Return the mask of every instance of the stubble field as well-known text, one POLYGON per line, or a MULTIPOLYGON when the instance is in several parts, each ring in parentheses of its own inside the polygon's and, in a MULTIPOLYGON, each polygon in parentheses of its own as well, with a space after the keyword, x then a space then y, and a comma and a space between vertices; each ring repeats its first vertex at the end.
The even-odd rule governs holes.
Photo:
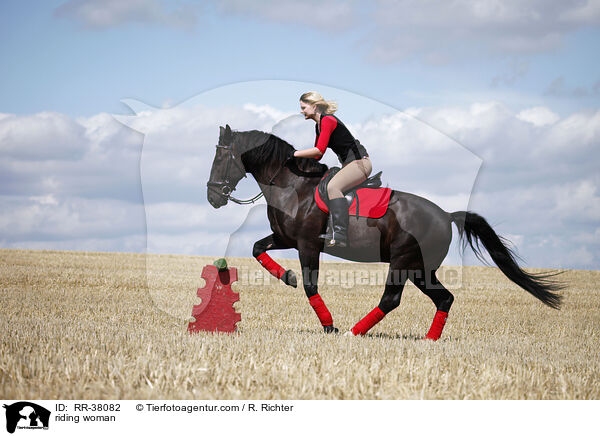
MULTIPOLYGON (((295 290, 273 279, 251 258, 229 258, 229 265, 238 268, 239 280, 232 285, 241 298, 234 308, 243 315, 236 334, 187 333, 192 306, 199 303, 195 290, 203 285, 202 268, 217 258, 194 256, 11 250, 0 250, 0 397, 7 399, 448 399, 600 399, 600 271, 566 271, 559 277, 568 284, 561 311, 550 309, 507 280, 498 269, 487 267, 443 267, 440 274, 456 298, 440 342, 421 341, 435 314, 433 303, 410 283, 405 289, 401 305, 363 338, 324 334, 303 292, 301 282, 295 290)), ((347 331, 379 302, 388 265, 321 262, 320 292, 341 331, 347 331)), ((282 266, 300 271, 298 260, 280 259, 282 266)))

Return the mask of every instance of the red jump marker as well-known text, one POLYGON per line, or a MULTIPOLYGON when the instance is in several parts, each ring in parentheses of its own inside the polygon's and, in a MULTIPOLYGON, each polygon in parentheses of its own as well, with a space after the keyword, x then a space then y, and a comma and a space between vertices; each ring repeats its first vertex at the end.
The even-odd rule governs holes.
POLYGON ((203 270, 202 276, 206 281, 204 288, 198 288, 197 295, 201 298, 202 302, 198 305, 194 305, 192 311, 192 316, 197 320, 188 324, 188 331, 191 333, 202 331, 234 332, 237 328, 235 324, 241 320, 241 314, 237 313, 233 307, 233 303, 239 300, 239 294, 232 291, 231 284, 238 280, 237 273, 237 269, 233 267, 228 269, 222 264, 217 264, 221 259, 215 263, 220 267, 213 265, 206 265, 203 270))

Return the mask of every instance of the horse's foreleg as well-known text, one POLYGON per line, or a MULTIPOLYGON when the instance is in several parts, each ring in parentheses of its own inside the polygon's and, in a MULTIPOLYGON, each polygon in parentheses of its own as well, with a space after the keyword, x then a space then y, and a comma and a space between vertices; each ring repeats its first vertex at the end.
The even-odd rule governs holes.
POLYGON ((311 306, 315 312, 324 329, 325 333, 337 333, 338 329, 333 326, 333 320, 330 312, 318 292, 319 254, 319 249, 299 249, 299 257, 302 270, 303 284, 305 292, 311 306))
POLYGON ((407 278, 402 275, 400 270, 394 269, 390 266, 384 292, 379 304, 368 314, 355 325, 351 330, 352 335, 364 335, 390 312, 399 306, 403 289, 407 278))
POLYGON ((449 310, 454 300, 453 295, 438 281, 434 271, 430 271, 428 279, 424 274, 420 277, 426 277, 417 280, 413 280, 414 284, 424 293, 431 298, 435 305, 437 310, 430 328, 424 339, 437 340, 441 337, 442 332, 445 325, 449 310))
POLYGON ((295 273, 291 270, 286 270, 270 257, 266 252, 267 250, 276 249, 283 249, 290 248, 273 233, 270 235, 254 243, 253 255, 262 266, 274 276, 281 280, 286 284, 290 286, 297 287, 297 281, 295 273))

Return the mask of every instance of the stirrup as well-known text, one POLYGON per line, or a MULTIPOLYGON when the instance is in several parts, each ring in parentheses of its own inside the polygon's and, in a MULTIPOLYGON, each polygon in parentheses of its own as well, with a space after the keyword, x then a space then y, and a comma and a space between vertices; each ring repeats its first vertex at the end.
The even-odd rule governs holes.
POLYGON ((327 242, 327 246, 331 248, 334 247, 336 247, 343 248, 347 246, 347 240, 345 240, 342 238, 338 238, 337 241, 334 237, 327 242))
POLYGON ((332 239, 333 239, 333 220, 331 215, 330 213, 327 220, 327 224, 326 231, 324 234, 320 234, 319 237, 320 239, 324 239, 327 241, 326 242, 332 239))

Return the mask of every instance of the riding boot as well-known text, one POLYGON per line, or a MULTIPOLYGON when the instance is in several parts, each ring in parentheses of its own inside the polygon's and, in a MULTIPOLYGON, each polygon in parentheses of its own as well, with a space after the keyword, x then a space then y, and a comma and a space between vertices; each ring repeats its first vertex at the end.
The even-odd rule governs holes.
POLYGON ((329 205, 330 212, 333 222, 333 237, 328 244, 329 247, 338 247, 342 248, 347 246, 347 235, 349 218, 348 211, 348 201, 343 197, 341 198, 335 198, 330 200, 329 205))

